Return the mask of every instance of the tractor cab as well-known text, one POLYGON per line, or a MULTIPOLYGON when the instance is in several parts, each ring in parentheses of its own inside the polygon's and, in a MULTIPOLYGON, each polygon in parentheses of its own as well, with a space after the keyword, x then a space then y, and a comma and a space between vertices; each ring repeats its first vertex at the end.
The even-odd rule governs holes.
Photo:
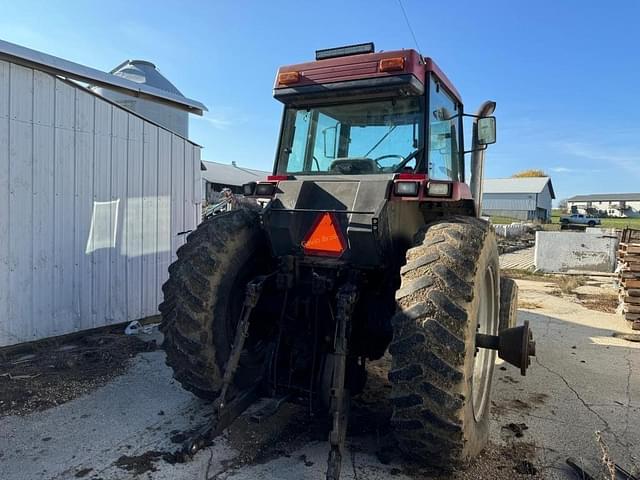
MULTIPOLYGON (((245 186, 245 194, 272 199, 264 215, 275 256, 294 255, 307 257, 330 256, 360 266, 378 266, 390 260, 389 256, 402 256, 418 226, 444 212, 474 215, 475 207, 466 172, 463 130, 463 106, 459 93, 433 61, 410 49, 376 53, 372 43, 316 51, 316 61, 282 67, 278 71, 274 87, 274 97, 284 103, 284 112, 273 174, 266 181, 245 186), (340 253, 328 255, 326 249, 309 250, 307 238, 325 213, 338 233, 330 238, 344 238, 346 247, 340 253)), ((477 150, 495 141, 495 122, 493 118, 481 118, 475 126, 482 136, 474 135, 477 150)))

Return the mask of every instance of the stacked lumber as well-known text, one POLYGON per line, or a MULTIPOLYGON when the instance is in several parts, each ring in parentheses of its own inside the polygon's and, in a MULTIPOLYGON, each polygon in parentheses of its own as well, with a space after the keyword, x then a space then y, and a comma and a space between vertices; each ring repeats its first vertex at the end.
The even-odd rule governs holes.
POLYGON ((640 241, 621 242, 618 252, 618 266, 617 270, 619 275, 621 308, 626 320, 631 321, 633 330, 640 330, 640 241))

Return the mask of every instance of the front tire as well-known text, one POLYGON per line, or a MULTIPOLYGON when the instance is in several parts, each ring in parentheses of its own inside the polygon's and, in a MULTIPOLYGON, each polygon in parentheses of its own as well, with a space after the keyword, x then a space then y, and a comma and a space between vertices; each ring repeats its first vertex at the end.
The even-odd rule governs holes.
POLYGON ((389 350, 392 356, 392 368, 389 374, 394 408, 392 422, 400 449, 411 458, 437 466, 450 468, 463 465, 482 451, 488 439, 489 425, 490 391, 495 352, 483 349, 476 352, 475 339, 476 332, 497 335, 499 323, 499 271, 497 245, 494 232, 487 222, 471 217, 454 217, 425 226, 418 234, 413 248, 407 250, 406 264, 401 270, 401 287, 395 295, 400 309, 393 319, 394 335, 389 350))

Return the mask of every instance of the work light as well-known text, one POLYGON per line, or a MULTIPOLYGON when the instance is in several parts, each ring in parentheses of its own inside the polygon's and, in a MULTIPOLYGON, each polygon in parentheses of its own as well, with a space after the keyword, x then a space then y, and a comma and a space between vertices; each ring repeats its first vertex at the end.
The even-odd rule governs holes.
POLYGON ((412 181, 397 181, 394 185, 394 194, 397 196, 414 197, 418 196, 420 184, 420 182, 412 181))
POLYGON ((427 188, 427 196, 439 196, 446 197, 450 195, 450 183, 438 183, 430 182, 427 188))
POLYGON ((256 182, 248 182, 250 183, 243 184, 242 189, 243 187, 243 194, 246 196, 252 196, 255 190, 256 186, 256 182))

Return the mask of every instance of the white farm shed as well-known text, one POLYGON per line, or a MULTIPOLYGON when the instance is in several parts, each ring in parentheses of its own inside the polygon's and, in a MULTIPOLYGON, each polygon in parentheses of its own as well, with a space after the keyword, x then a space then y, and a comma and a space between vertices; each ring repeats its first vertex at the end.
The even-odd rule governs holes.
POLYGON ((162 295, 161 288, 177 249, 185 240, 184 232, 195 228, 199 222, 201 201, 200 146, 94 93, 71 79, 113 88, 194 112, 199 103, 183 98, 174 98, 148 87, 54 57, 0 41, 0 347, 155 315, 162 295))
POLYGON ((612 217, 631 217, 636 218, 640 217, 640 193, 611 193, 603 194, 578 195, 567 199, 567 210, 572 213, 583 213, 605 215, 612 217))
POLYGON ((251 182, 265 180, 272 172, 239 167, 235 162, 228 164, 203 160, 202 164, 206 168, 202 171, 203 193, 205 202, 210 203, 214 203, 218 201, 222 189, 227 188, 231 189, 236 194, 242 194, 242 185, 251 182))
POLYGON ((552 200, 556 198, 550 177, 519 177, 520 178, 485 179, 483 184, 482 211, 484 216, 499 216, 522 220, 537 221, 547 221, 551 219, 552 200))

